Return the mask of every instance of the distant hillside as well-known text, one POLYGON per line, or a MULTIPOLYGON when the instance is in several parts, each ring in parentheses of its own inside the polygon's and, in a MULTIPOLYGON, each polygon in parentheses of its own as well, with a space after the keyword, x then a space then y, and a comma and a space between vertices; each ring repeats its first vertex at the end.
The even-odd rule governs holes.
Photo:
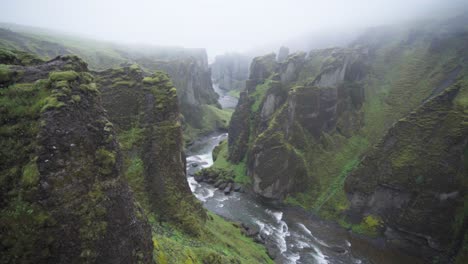
POLYGON ((91 70, 98 71, 136 64, 140 65, 143 71, 149 74, 159 70, 168 73, 173 81, 176 88, 184 119, 186 139, 190 140, 200 134, 204 134, 217 129, 226 129, 228 120, 222 118, 214 108, 218 107, 217 100, 218 96, 213 89, 211 81, 211 71, 208 65, 207 51, 203 49, 188 49, 180 47, 168 47, 141 45, 124 45, 89 39, 43 29, 9 24, 0 24, 0 47, 9 50, 19 50, 37 55, 46 60, 62 55, 75 54, 88 63, 91 70), (202 116, 214 116, 209 120, 205 120, 202 116))

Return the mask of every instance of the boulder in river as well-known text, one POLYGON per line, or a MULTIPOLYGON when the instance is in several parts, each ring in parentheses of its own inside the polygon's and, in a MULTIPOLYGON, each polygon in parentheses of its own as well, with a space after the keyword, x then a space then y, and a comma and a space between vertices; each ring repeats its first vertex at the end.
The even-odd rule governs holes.
POLYGON ((222 182, 218 187, 219 190, 223 190, 227 187, 228 183, 224 182, 222 182))
POLYGON ((236 192, 242 192, 242 186, 240 184, 236 183, 234 183, 233 187, 233 191, 236 192))
POLYGON ((216 181, 216 183, 214 185, 215 188, 217 188, 223 183, 225 182, 223 180, 220 180, 216 181))
POLYGON ((201 182, 205 179, 203 177, 199 175, 195 175, 194 178, 197 182, 201 182))
POLYGON ((192 163, 191 166, 193 167, 197 167, 200 165, 197 163, 192 163))
POLYGON ((268 244, 266 246, 268 256, 272 259, 276 259, 278 251, 278 250, 274 245, 268 244))
POLYGON ((241 225, 243 229, 243 233, 247 236, 249 237, 253 237, 259 234, 259 229, 255 226, 249 226, 243 223, 241 225))
POLYGON ((232 183, 228 183, 224 189, 224 194, 227 195, 231 193, 232 187, 233 186, 232 183))

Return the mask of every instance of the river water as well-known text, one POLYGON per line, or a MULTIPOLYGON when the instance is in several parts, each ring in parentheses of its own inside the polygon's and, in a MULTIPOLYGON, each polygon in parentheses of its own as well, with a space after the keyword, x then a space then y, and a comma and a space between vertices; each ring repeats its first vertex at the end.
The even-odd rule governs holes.
POLYGON ((399 252, 389 249, 383 240, 370 243, 368 240, 363 239, 332 223, 324 221, 310 213, 292 207, 270 204, 260 199, 249 192, 226 195, 212 186, 205 183, 199 183, 194 180, 193 174, 202 168, 207 168, 213 164, 212 151, 214 147, 227 138, 227 133, 214 133, 195 142, 187 152, 187 178, 191 189, 195 196, 201 201, 207 209, 230 220, 244 223, 250 226, 257 226, 264 238, 266 246, 275 250, 275 263, 320 264, 351 263, 402 264, 414 264, 420 262, 399 252), (194 167, 194 163, 199 165, 194 167))

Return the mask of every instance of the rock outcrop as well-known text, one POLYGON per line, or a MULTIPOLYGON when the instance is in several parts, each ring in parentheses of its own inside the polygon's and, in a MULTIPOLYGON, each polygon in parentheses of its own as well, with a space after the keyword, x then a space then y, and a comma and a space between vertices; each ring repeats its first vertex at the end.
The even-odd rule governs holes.
POLYGON ((88 72, 86 63, 74 56, 62 56, 41 64, 37 58, 30 61, 35 66, 30 66, 21 57, 22 53, 9 52, 7 62, 23 65, 1 65, 1 72, 8 78, 2 78, 0 107, 1 117, 1 167, 0 239, 1 263, 151 263, 153 246, 150 227, 127 184, 122 173, 122 158, 112 125, 108 120, 92 75, 88 72))
MULTIPOLYGON (((0 47, 25 51, 46 58, 52 58, 58 55, 75 54, 79 56, 95 70, 102 70, 127 64, 137 63, 146 71, 153 72, 157 70, 165 72, 169 75, 177 90, 180 107, 183 117, 182 122, 187 135, 191 134, 189 140, 203 133, 225 127, 216 126, 217 122, 209 124, 204 123, 202 117, 213 112, 208 110, 211 106, 220 108, 217 101, 218 97, 212 86, 211 71, 208 65, 207 52, 203 49, 189 49, 173 47, 133 46, 123 46, 115 44, 101 43, 97 46, 95 42, 86 43, 89 45, 77 46, 71 46, 66 42, 61 41, 61 36, 50 38, 41 39, 39 34, 35 37, 30 36, 27 32, 20 29, 16 31, 0 28, 0 38, 6 42, 0 42, 0 47)), ((217 118, 218 123, 223 121, 217 118)), ((16 27, 11 25, 12 29, 16 27)))
POLYGON ((185 173, 185 156, 183 152, 182 127, 176 89, 166 73, 158 72, 148 76, 136 65, 114 69, 97 73, 99 86, 102 93, 104 107, 109 111, 109 119, 114 123, 118 136, 123 147, 128 179, 132 188, 139 191, 139 201, 147 210, 155 213, 163 221, 169 221, 178 223, 189 232, 197 233, 206 217, 205 211, 192 194, 187 183, 185 173))
POLYGON ((323 62, 315 79, 301 79, 305 70, 309 70, 317 56, 326 56, 322 53, 310 54, 307 59, 305 53, 297 53, 290 55, 283 63, 276 63, 274 54, 254 59, 252 63, 250 77, 247 83, 247 91, 243 93, 230 123, 229 146, 230 160, 235 163, 240 162, 247 156, 248 174, 252 177, 254 191, 265 197, 282 199, 289 193, 304 190, 308 181, 308 171, 304 157, 300 150, 304 148, 304 137, 310 135, 319 141, 322 134, 331 132, 342 126, 341 131, 348 131, 356 128, 341 124, 337 124, 342 115, 359 119, 358 111, 363 101, 363 96, 355 98, 354 84, 362 79, 365 66, 359 62, 365 60, 365 53, 358 49, 354 50, 344 50, 337 49, 326 52, 332 62, 323 62), (296 85, 299 80, 304 85, 296 85))
POLYGON ((468 54, 465 47, 468 39, 466 29, 460 28, 458 23, 443 23, 409 29, 381 28, 369 31, 347 48, 333 48, 293 54, 278 63, 272 54, 253 59, 246 87, 231 120, 229 134, 229 158, 232 163, 245 163, 254 191, 263 197, 282 200, 313 210, 325 217, 333 219, 355 232, 371 236, 385 236, 391 244, 406 249, 409 253, 423 258, 450 262, 465 263, 467 257, 466 168, 466 100, 467 66, 468 54))
POLYGON ((284 46, 281 46, 278 52, 277 59, 278 63, 279 61, 280 63, 285 61, 289 55, 289 48, 284 46))
POLYGON ((219 55, 215 57, 215 61, 211 65, 213 82, 217 84, 220 89, 227 91, 236 90, 240 91, 244 90, 245 86, 245 81, 247 80, 249 72, 249 66, 251 58, 246 55, 235 53, 228 53, 223 55, 219 55))
POLYGON ((345 190, 351 203, 347 214, 350 221, 357 224, 366 216, 371 215, 381 218, 385 236, 393 243, 410 252, 419 250, 426 259, 443 252, 450 256, 460 252, 464 237, 468 230, 468 218, 463 211, 466 206, 466 197, 468 169, 467 165, 468 157, 468 107, 466 100, 468 93, 468 83, 460 82, 449 89, 432 99, 398 122, 388 131, 379 144, 374 147, 347 178, 345 184, 345 190))

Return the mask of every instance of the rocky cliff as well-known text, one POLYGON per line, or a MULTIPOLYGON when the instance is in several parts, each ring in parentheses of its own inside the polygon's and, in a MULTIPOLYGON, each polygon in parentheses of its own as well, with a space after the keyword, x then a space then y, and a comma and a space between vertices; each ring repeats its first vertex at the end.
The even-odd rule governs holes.
POLYGON ((255 192, 264 197, 282 200, 317 212, 324 217, 333 219, 356 232, 372 236, 384 235, 408 246, 409 252, 419 256, 445 258, 466 252, 465 224, 467 212, 462 209, 466 177, 463 163, 466 140, 465 121, 466 113, 464 103, 466 96, 463 86, 466 81, 453 85, 467 76, 467 55, 465 47, 468 40, 466 29, 459 28, 460 19, 402 29, 390 27, 370 30, 347 48, 335 48, 311 51, 307 54, 297 52, 278 62, 273 54, 255 58, 251 64, 249 77, 229 127, 229 159, 231 163, 245 166, 255 192), (425 227, 421 221, 431 215, 433 219, 425 227))
POLYGON ((160 72, 149 74, 136 65, 89 73, 86 63, 75 56, 62 56, 46 62, 35 56, 23 52, 0 49, 0 69, 0 146, 0 189, 0 263, 272 263, 264 248, 241 234, 240 228, 206 211, 190 192, 185 174, 185 157, 183 150, 182 130, 177 93, 167 74, 160 72))
POLYGON ((220 89, 227 91, 235 90, 242 91, 245 87, 245 81, 247 80, 249 72, 249 66, 251 57, 242 54, 234 53, 228 53, 223 55, 219 55, 215 57, 215 61, 210 65, 212 70, 212 77, 214 82, 218 85, 220 89))
POLYGON ((140 201, 148 211, 154 212, 163 221, 170 221, 178 223, 189 232, 198 233, 206 216, 205 212, 190 191, 185 174, 185 157, 183 150, 182 130, 176 90, 166 73, 159 72, 146 76, 136 64, 123 68, 111 69, 97 73, 99 86, 102 93, 104 107, 108 110, 110 119, 115 126, 119 140, 124 151, 124 162, 126 170, 126 175, 133 189, 138 190, 140 201))
POLYGON ((146 72, 162 71, 168 73, 177 90, 181 111, 184 117, 182 121, 187 140, 192 140, 199 135, 218 129, 225 129, 227 125, 216 113, 219 106, 217 102, 218 96, 212 87, 211 71, 208 65, 207 52, 203 49, 189 49, 174 47, 137 46, 124 46, 116 44, 100 42, 80 38, 64 37, 56 33, 12 25, 2 25, 14 29, 11 30, 0 28, 0 47, 19 50, 35 54, 44 58, 52 58, 58 55, 75 54, 79 56, 95 70, 102 70, 123 65, 139 64, 146 72), (214 120, 205 121, 204 116, 212 115, 214 120))
POLYGON ((467 165, 468 157, 468 106, 466 102, 468 91, 467 81, 456 84, 441 94, 430 100, 391 127, 380 143, 370 150, 354 171, 346 178, 345 189, 350 201, 350 207, 347 214, 351 222, 358 224, 366 218, 373 217, 380 220, 379 227, 386 237, 403 249, 410 251, 421 250, 425 258, 443 252, 453 256, 461 249, 463 240, 468 228, 468 219, 466 215, 466 197, 468 169, 467 165))
POLYGON ((219 107, 217 102, 218 96, 213 88, 211 78, 211 71, 207 63, 207 58, 206 51, 202 50, 198 56, 194 56, 173 60, 160 60, 146 57, 135 59, 143 67, 152 71, 157 70, 166 72, 174 82, 175 87, 178 87, 177 91, 180 104, 181 111, 184 117, 184 121, 192 127, 196 129, 204 129, 203 124, 203 105, 215 105, 219 107))
POLYGON ((2 63, 14 63, 18 65, 0 64, 1 78, 0 85, 1 137, 0 168, 1 180, 0 227, 2 231, 0 237, 1 263, 152 263, 152 252, 151 231, 148 223, 123 177, 122 159, 112 126, 102 105, 93 77, 88 71, 86 63, 74 56, 58 57, 45 63, 31 55, 25 60, 24 53, 1 50, 2 63))
POLYGON ((230 125, 229 144, 230 161, 239 163, 246 158, 248 173, 252 178, 254 190, 267 198, 283 198, 289 193, 303 188, 308 180, 306 162, 304 155, 305 140, 319 141, 323 133, 339 130, 348 133, 356 128, 347 123, 353 123, 349 118, 359 119, 358 111, 362 103, 363 95, 355 85, 365 74, 366 67, 363 62, 366 55, 362 50, 333 49, 309 54, 307 58, 305 53, 294 53, 281 63, 276 62, 274 54, 254 59, 252 63, 250 77, 247 83, 247 91, 243 93, 230 125), (304 79, 300 75, 304 75, 304 69, 316 72, 316 77, 310 76, 304 79), (313 65, 324 56, 330 56, 329 61, 325 61, 320 65, 313 65), (339 122, 346 117, 347 122, 339 122))

